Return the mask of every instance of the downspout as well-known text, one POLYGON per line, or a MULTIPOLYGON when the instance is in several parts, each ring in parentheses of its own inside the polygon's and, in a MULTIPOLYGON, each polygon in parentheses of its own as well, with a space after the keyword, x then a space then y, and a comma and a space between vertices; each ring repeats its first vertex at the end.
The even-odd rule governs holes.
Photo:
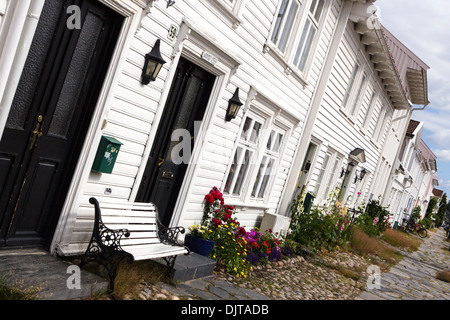
POLYGON ((12 18, 11 23, 8 27, 8 33, 2 51, 0 58, 0 74, 5 75, 4 77, 0 77, 0 140, 6 124, 10 109, 25 63, 44 4, 44 0, 17 0, 12 18))

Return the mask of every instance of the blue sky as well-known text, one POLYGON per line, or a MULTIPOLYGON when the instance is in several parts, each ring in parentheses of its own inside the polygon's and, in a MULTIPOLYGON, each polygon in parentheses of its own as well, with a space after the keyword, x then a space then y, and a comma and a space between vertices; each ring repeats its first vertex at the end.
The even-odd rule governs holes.
POLYGON ((429 66, 428 77, 428 84, 430 105, 423 111, 414 111, 412 119, 419 121, 424 121, 424 129, 422 138, 432 150, 438 158, 437 160, 439 183, 439 189, 443 190, 450 196, 450 70, 450 38, 448 34, 450 27, 450 17, 448 13, 450 8, 450 0, 379 0, 374 3, 378 8, 381 23, 405 45, 429 66))

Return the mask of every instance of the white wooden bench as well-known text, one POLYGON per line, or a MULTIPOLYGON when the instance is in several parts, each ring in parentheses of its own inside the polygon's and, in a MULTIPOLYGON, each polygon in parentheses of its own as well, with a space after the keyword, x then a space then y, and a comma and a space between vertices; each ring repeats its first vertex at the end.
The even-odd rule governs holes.
POLYGON ((100 204, 96 198, 90 198, 89 202, 95 206, 95 219, 92 237, 81 262, 80 267, 90 262, 95 261, 106 268, 110 282, 110 291, 114 290, 114 281, 119 263, 125 258, 130 263, 139 260, 158 259, 163 258, 169 267, 169 272, 173 271, 176 256, 189 254, 189 249, 177 242, 178 234, 186 232, 183 227, 168 228, 162 225, 158 218, 157 208, 151 203, 104 203, 100 204))

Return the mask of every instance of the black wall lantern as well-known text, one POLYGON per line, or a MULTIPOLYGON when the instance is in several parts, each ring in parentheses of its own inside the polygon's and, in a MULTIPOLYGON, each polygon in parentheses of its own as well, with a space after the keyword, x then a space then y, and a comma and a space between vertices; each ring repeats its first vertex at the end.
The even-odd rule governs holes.
POLYGON ((229 121, 235 118, 237 115, 240 109, 240 107, 244 104, 240 101, 239 96, 239 88, 236 88, 236 89, 233 95, 230 99, 228 103, 228 107, 226 117, 226 121, 229 121))
POLYGON ((144 66, 142 71, 141 82, 142 84, 147 85, 151 81, 155 81, 162 67, 166 62, 162 57, 160 51, 160 39, 158 39, 152 49, 151 52, 145 55, 145 61, 144 66))
POLYGON ((360 173, 359 176, 359 178, 356 172, 355 177, 354 183, 356 183, 358 180, 361 181, 363 180, 367 172, 365 168, 363 168, 360 173))

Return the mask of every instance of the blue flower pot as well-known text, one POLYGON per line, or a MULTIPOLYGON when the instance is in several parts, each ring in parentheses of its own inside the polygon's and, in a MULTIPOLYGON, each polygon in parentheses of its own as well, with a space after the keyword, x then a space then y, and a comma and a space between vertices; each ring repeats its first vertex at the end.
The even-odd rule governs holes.
POLYGON ((194 252, 203 256, 208 256, 212 250, 214 246, 215 242, 212 240, 202 239, 188 234, 185 236, 184 245, 187 247, 193 252, 194 252))

